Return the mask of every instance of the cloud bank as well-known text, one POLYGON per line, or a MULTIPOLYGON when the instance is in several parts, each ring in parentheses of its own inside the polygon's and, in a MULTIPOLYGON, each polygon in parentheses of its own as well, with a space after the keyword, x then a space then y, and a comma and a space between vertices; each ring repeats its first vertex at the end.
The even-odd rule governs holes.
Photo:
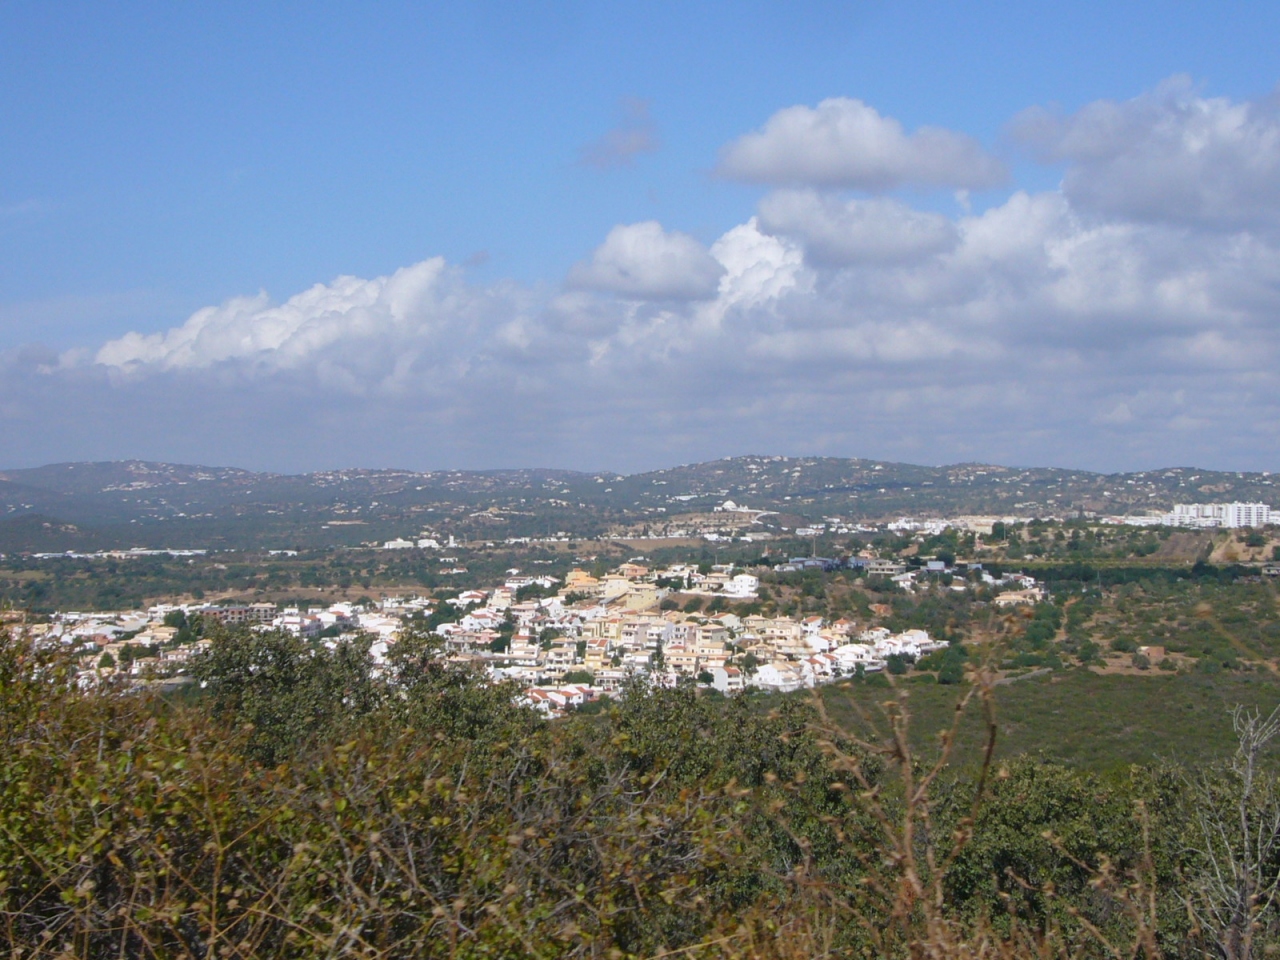
POLYGON ((628 470, 750 451, 876 456, 931 462, 975 459, 1116 469, 1182 463, 1272 470, 1280 427, 1280 240, 1271 229, 1280 215, 1272 100, 1233 104, 1173 83, 1126 103, 1097 102, 1069 116, 1038 109, 1016 118, 1014 135, 1048 161, 1065 164, 1062 188, 1038 193, 1015 190, 984 210, 951 218, 881 193, 895 182, 977 186, 1001 172, 980 148, 958 134, 910 133, 857 100, 786 109, 726 149, 721 167, 777 185, 742 222, 708 243, 653 221, 617 226, 557 284, 473 283, 463 269, 435 257, 375 279, 340 277, 275 303, 266 293, 229 299, 158 333, 128 332, 87 352, 17 351, 0 358, 0 417, 12 462, 145 456, 289 469, 348 464, 430 466, 555 465, 628 470), (789 159, 765 143, 801 143, 807 135, 821 150, 789 159))

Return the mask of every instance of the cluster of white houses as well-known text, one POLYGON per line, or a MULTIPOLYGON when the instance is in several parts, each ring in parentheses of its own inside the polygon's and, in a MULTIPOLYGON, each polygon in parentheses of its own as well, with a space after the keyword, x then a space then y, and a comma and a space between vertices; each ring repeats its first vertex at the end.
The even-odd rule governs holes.
POLYGON ((467 591, 448 601, 466 612, 435 629, 444 640, 445 656, 456 662, 469 662, 496 679, 514 681, 526 687, 525 701, 552 715, 583 698, 614 692, 630 677, 639 675, 658 685, 676 685, 683 678, 695 679, 726 694, 752 687, 774 691, 792 691, 856 674, 882 670, 893 653, 915 658, 946 646, 919 629, 893 634, 884 628, 864 629, 846 618, 829 623, 817 615, 803 619, 722 613, 697 617, 659 607, 666 590, 654 584, 685 580, 690 585, 681 592, 711 592, 726 596, 755 596, 757 579, 722 566, 702 575, 682 564, 655 573, 631 562, 600 579, 575 569, 555 596, 518 601, 521 580, 512 580, 491 591, 467 591))
POLYGON ((576 569, 561 580, 509 571, 504 583, 489 590, 466 590, 444 601, 424 598, 386 598, 374 610, 346 603, 311 609, 278 609, 274 604, 155 606, 145 611, 58 615, 39 629, 48 639, 76 645, 86 674, 122 673, 139 678, 180 675, 189 659, 209 641, 186 639, 174 624, 176 612, 258 630, 281 630, 336 645, 361 634, 374 635, 373 656, 381 661, 410 616, 433 614, 443 659, 479 670, 496 681, 515 681, 529 704, 553 716, 585 698, 616 692, 630 677, 641 676, 658 685, 673 685, 690 678, 728 694, 750 687, 786 692, 857 674, 882 670, 891 654, 918 657, 947 645, 919 629, 897 633, 841 620, 719 613, 695 616, 661 608, 669 591, 747 599, 757 596, 758 578, 723 565, 704 572, 685 564, 654 571, 639 563, 627 563, 600 578, 576 569))
MULTIPOLYGON (((521 700, 552 717, 600 695, 617 695, 631 677, 664 687, 692 680, 727 694, 751 688, 782 693, 884 669, 893 654, 913 659, 948 646, 919 628, 897 632, 851 621, 723 612, 689 615, 664 602, 674 589, 686 606, 690 594, 748 600, 757 597, 759 579, 727 565, 701 569, 681 563, 657 570, 633 561, 599 577, 575 568, 563 580, 509 570, 503 583, 488 589, 464 590, 447 599, 387 597, 371 608, 343 602, 303 610, 264 602, 238 605, 163 605, 126 613, 60 614, 39 629, 50 639, 76 645, 85 675, 122 674, 141 680, 183 675, 188 660, 209 642, 186 638, 173 621, 197 617, 256 630, 278 630, 336 645, 362 635, 373 636, 372 657, 382 662, 410 618, 430 617, 439 640, 441 658, 522 689, 521 700)), ((948 567, 936 561, 909 572, 897 561, 860 557, 845 562, 875 576, 890 578, 909 592, 948 567)), ((1044 593, 1032 577, 1011 573, 997 579, 976 567, 980 582, 1005 588, 994 600, 998 606, 1041 601, 1044 593)), ((826 565, 830 560, 796 559, 786 566, 826 565)), ((874 614, 887 615, 891 608, 872 605, 874 614)))
POLYGON ((81 669, 100 675, 124 674, 134 678, 180 676, 190 658, 209 645, 204 639, 185 639, 180 627, 172 624, 170 615, 180 612, 187 618, 201 617, 233 626, 264 630, 280 630, 308 638, 326 636, 338 638, 367 633, 375 638, 375 656, 381 656, 403 626, 402 617, 379 610, 367 610, 349 603, 336 603, 324 608, 279 608, 270 602, 243 605, 159 604, 145 610, 88 613, 70 612, 55 614, 48 623, 25 628, 46 640, 70 645, 80 652, 81 669))

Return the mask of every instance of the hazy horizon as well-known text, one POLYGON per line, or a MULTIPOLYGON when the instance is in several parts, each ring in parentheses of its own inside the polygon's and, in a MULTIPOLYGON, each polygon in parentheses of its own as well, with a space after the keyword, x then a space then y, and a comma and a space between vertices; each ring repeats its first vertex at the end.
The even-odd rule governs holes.
POLYGON ((258 469, 235 463, 189 462, 154 460, 130 457, 92 461, 60 461, 18 466, 0 466, 0 474, 67 466, 139 463, 218 470, 232 470, 282 476, 302 476, 316 473, 365 471, 374 472, 450 473, 495 473, 529 471, 562 472, 590 476, 616 476, 625 477, 710 465, 720 462, 745 459, 798 460, 825 459, 858 461, 938 470, 966 466, 983 466, 1011 470, 1050 470, 1103 476, 1201 470, 1211 472, 1271 475, 1271 471, 1249 471, 1221 470, 1201 465, 1173 464, 1130 470, 1098 471, 1052 463, 1040 464, 997 463, 977 460, 936 463, 856 457, 745 453, 709 459, 656 465, 629 471, 620 471, 607 468, 577 468, 547 465, 503 465, 488 467, 446 466, 420 469, 393 464, 380 465, 350 464, 295 471, 258 469))

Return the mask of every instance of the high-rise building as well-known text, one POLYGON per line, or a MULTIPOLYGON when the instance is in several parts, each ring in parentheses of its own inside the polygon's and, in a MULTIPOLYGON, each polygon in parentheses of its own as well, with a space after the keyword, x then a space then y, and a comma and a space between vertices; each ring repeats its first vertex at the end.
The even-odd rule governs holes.
POLYGON ((1177 504, 1171 513, 1162 518, 1167 525, 1181 526, 1238 528, 1243 527, 1260 527, 1271 523, 1271 509, 1267 504, 1234 502, 1227 504, 1177 504))

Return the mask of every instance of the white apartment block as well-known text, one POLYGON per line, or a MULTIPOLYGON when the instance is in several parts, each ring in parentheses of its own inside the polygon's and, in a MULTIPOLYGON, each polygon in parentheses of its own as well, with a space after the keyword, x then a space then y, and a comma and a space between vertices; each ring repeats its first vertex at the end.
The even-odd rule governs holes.
POLYGON ((1267 504, 1234 502, 1226 504, 1176 504, 1173 511, 1162 518, 1163 524, 1174 526, 1239 528, 1244 527, 1260 527, 1271 523, 1271 509, 1267 504))

